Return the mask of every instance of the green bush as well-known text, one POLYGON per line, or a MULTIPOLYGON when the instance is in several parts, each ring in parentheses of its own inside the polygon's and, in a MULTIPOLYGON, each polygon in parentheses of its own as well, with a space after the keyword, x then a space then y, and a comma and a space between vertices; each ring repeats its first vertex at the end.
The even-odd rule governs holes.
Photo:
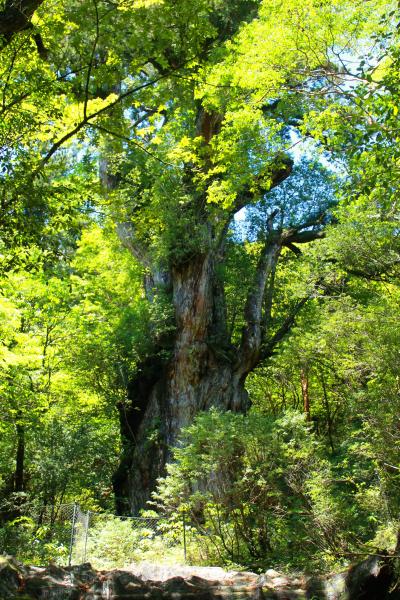
POLYGON ((45 565, 51 562, 55 562, 66 563, 69 550, 70 522, 63 525, 55 525, 51 527, 43 525, 39 526, 32 518, 22 516, 4 524, 0 529, 0 547, 6 550, 7 554, 13 555, 23 562, 38 565, 45 565))
POLYGON ((198 416, 193 425, 184 431, 180 446, 174 450, 174 461, 168 467, 167 476, 160 480, 155 502, 179 522, 184 512, 190 525, 187 532, 190 560, 213 564, 238 564, 248 567, 261 569, 269 565, 303 568, 330 567, 338 563, 350 548, 355 525, 366 523, 365 513, 356 493, 336 483, 334 469, 304 416, 297 412, 289 412, 278 418, 258 414, 240 415, 213 410, 198 416), (350 496, 352 509, 348 509, 350 496))
MULTIPOLYGON (((86 546, 86 559, 97 569, 108 569, 125 567, 134 562, 148 561, 153 562, 169 562, 173 563, 182 562, 183 558, 183 553, 181 545, 172 532, 162 533, 163 527, 161 523, 156 532, 153 528, 143 526, 136 528, 135 523, 130 519, 125 519, 109 515, 94 516, 93 525, 89 528, 86 546)), ((78 529, 77 536, 77 542, 73 556, 74 562, 81 562, 84 552, 85 537, 84 531, 78 529)))

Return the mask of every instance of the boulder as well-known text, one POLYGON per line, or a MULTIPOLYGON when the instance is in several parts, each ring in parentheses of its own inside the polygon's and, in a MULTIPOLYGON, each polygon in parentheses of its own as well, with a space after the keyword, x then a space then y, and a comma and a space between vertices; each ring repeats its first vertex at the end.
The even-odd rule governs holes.
POLYGON ((14 561, 9 557, 0 557, 0 598, 3 599, 13 598, 22 585, 26 571, 23 567, 14 561))
POLYGON ((281 573, 280 573, 273 569, 269 569, 265 572, 265 576, 268 578, 269 578, 273 579, 281 576, 281 573))

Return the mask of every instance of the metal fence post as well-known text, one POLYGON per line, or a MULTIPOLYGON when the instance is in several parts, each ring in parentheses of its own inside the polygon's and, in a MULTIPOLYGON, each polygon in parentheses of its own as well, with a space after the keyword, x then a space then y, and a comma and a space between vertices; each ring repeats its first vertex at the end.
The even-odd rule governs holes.
POLYGON ((69 555, 68 566, 71 566, 72 558, 73 545, 74 543, 75 531, 77 516, 77 512, 78 506, 76 502, 74 502, 73 509, 72 519, 71 524, 71 531, 70 542, 69 555))
POLYGON ((187 558, 187 554, 186 535, 186 524, 185 513, 183 513, 183 520, 182 518, 183 524, 183 537, 184 555, 184 561, 186 564, 187 558))
POLYGON ((86 561, 87 550, 88 534, 89 525, 90 517, 90 511, 88 510, 86 515, 85 528, 85 533, 84 550, 83 563, 87 562, 86 561))

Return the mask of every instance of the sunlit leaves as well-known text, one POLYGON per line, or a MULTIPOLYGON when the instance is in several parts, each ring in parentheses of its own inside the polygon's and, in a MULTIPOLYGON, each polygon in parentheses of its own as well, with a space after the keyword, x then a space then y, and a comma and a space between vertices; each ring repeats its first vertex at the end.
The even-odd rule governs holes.
POLYGON ((61 501, 65 494, 72 496, 86 486, 90 488, 92 496, 102 503, 102 490, 108 489, 118 450, 115 403, 125 399, 126 381, 134 371, 138 355, 146 352, 148 313, 141 286, 142 271, 118 245, 115 239, 108 237, 94 224, 81 239, 75 260, 69 264, 38 272, 16 271, 1 280, 2 293, 0 303, 0 389, 2 400, 0 409, 4 431, 0 444, 3 460, 0 466, 0 477, 8 481, 12 476, 15 442, 15 425, 20 425, 24 429, 26 494, 34 496, 37 502, 61 501), (109 450, 102 456, 105 446, 109 450))

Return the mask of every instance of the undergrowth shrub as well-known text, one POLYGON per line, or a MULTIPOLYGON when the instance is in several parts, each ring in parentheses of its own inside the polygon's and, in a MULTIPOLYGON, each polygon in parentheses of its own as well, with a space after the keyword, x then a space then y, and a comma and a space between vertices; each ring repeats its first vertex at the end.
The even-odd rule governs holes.
POLYGON ((83 534, 79 536, 79 541, 74 551, 75 562, 79 562, 84 551, 83 547, 86 543, 86 557, 93 567, 99 569, 108 569, 125 567, 132 563, 145 561, 158 563, 162 562, 175 564, 183 561, 183 551, 179 540, 176 535, 173 527, 168 527, 168 533, 162 523, 154 530, 148 527, 135 528, 131 519, 123 519, 109 515, 102 515, 95 518, 95 523, 89 528, 87 542, 83 534))
MULTIPOLYGON (((166 477, 159 480, 158 489, 154 497, 155 504, 178 521, 186 514, 189 561, 206 564, 239 565, 259 570, 272 565, 294 568, 330 568, 341 563, 344 556, 354 549, 354 544, 374 533, 367 518, 367 511, 357 497, 357 488, 343 485, 343 472, 338 482, 334 466, 302 413, 288 412, 279 418, 253 413, 244 415, 212 410, 197 417, 194 423, 183 432, 180 444, 174 451, 174 461, 168 465, 166 477)), ((374 491, 373 481, 369 490, 374 491)))

